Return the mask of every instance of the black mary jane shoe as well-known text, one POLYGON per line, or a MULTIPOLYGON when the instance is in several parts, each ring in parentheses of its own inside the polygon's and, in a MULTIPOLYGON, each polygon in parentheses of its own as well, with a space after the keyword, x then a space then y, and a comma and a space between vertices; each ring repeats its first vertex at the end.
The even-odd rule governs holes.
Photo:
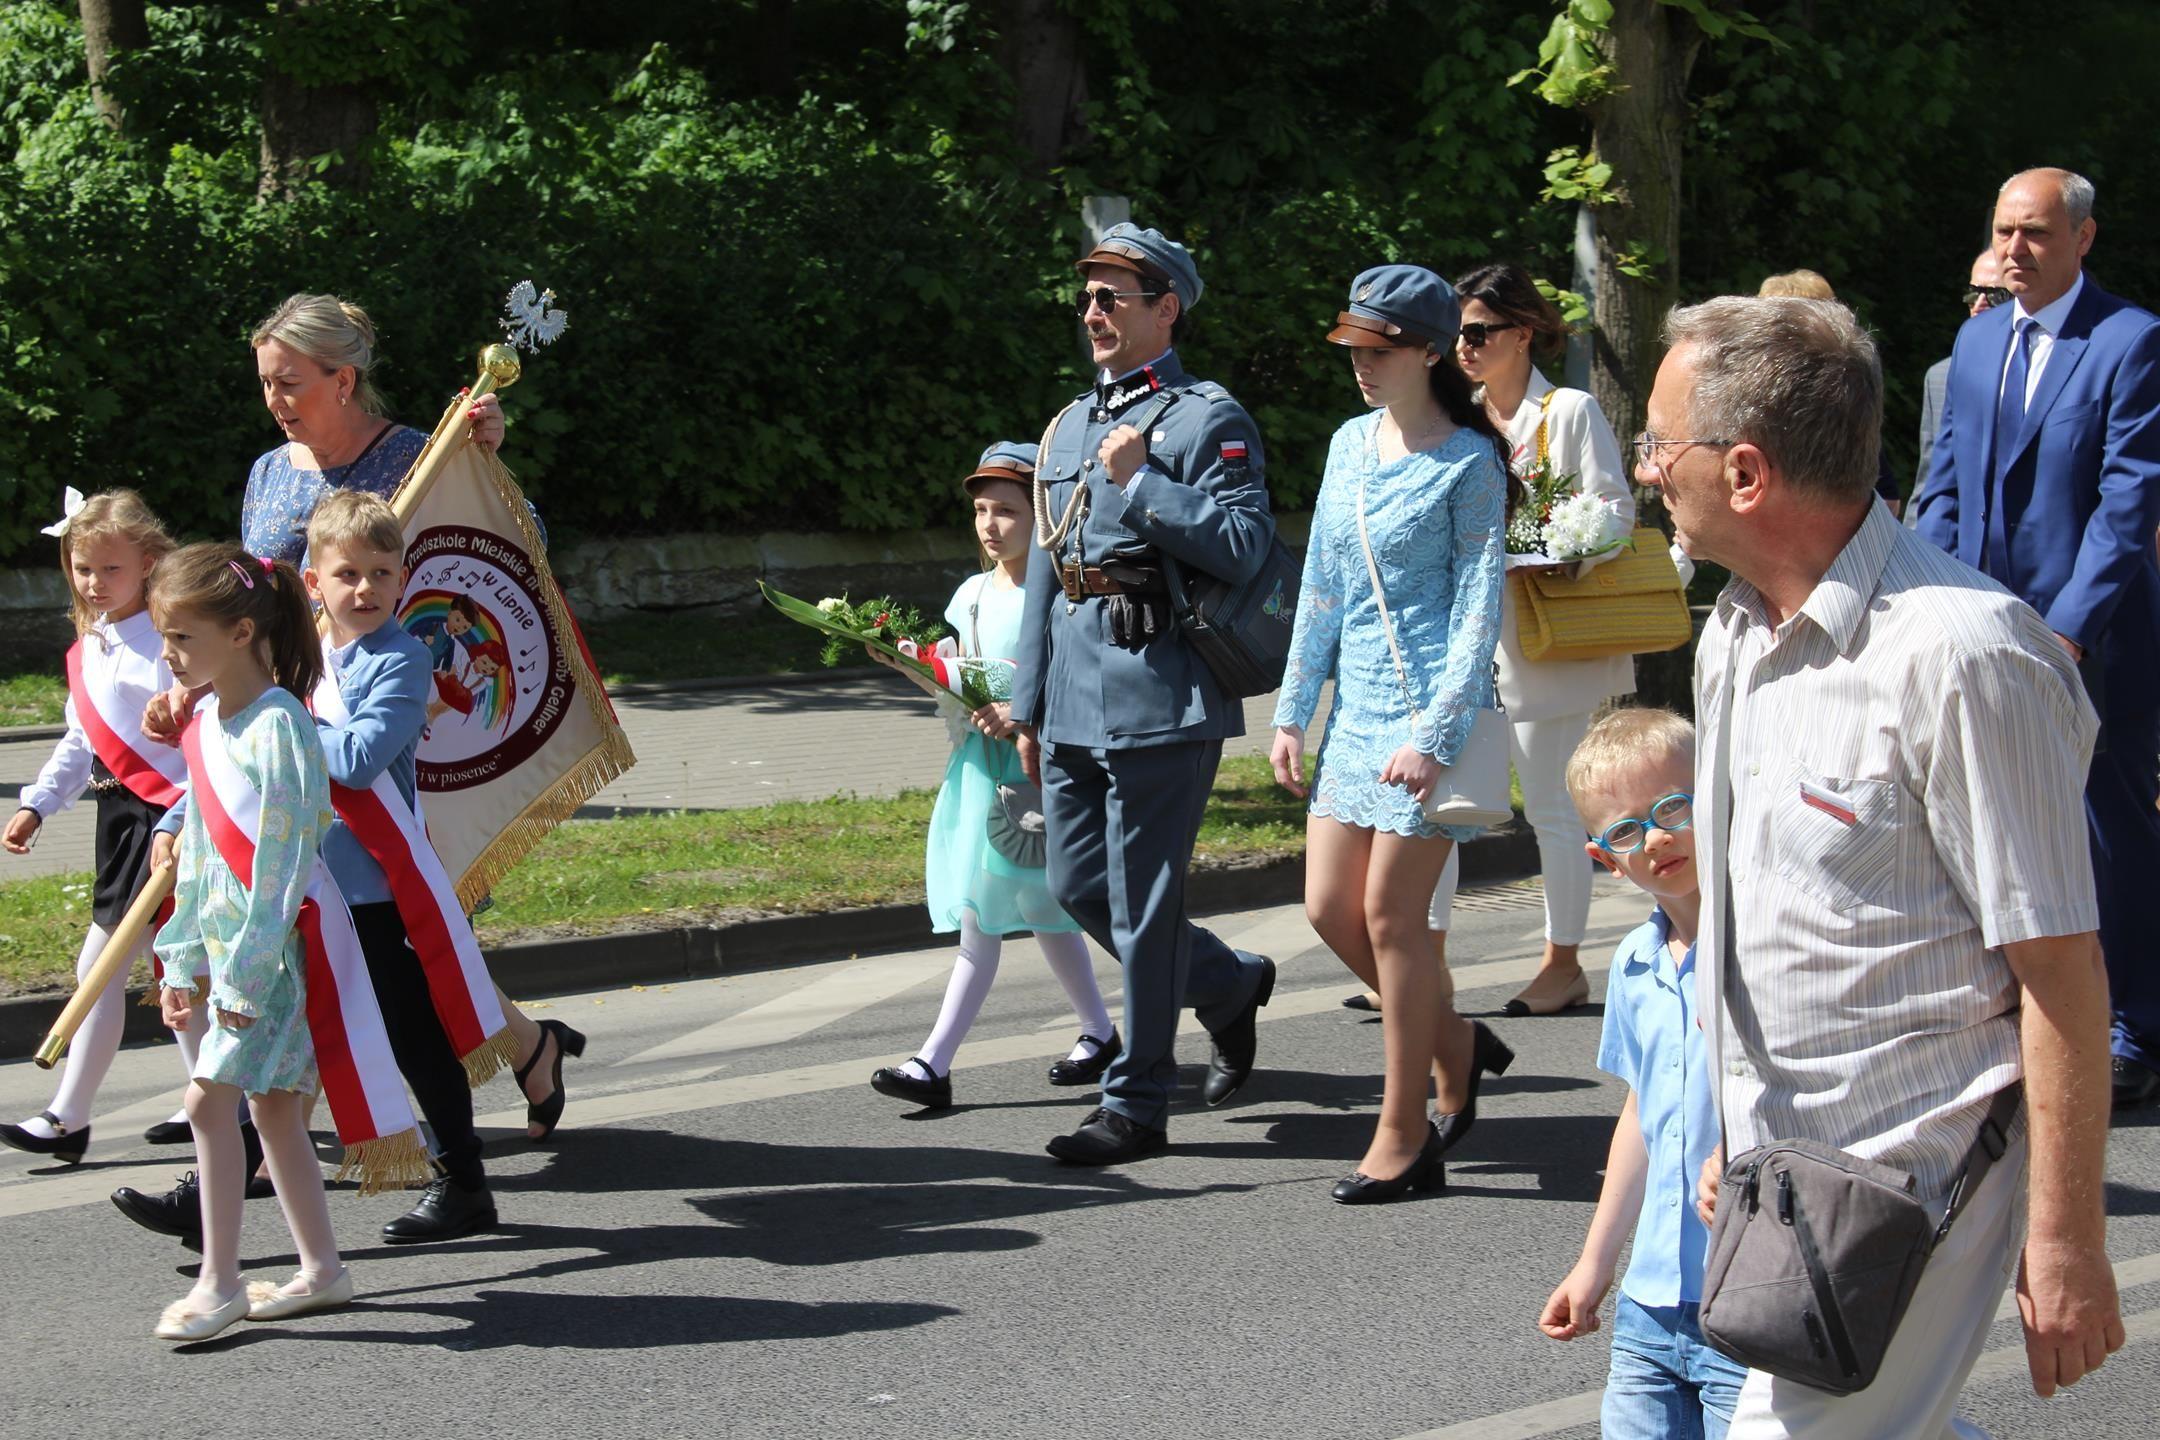
POLYGON ((543 1032, 541 1041, 525 1064, 514 1071, 514 1080, 521 1090, 547 1048, 546 1041, 550 1035, 555 1039, 555 1052, 551 1070, 551 1091, 546 1102, 527 1102, 527 1124, 543 1126, 540 1136, 530 1138, 534 1144, 546 1140, 560 1121, 566 1102, 562 1076, 562 1064, 565 1056, 582 1056, 586 1046, 586 1036, 558 1019, 545 1019, 536 1023, 543 1032))
POLYGON ((1461 1111, 1435 1116, 1434 1127, 1443 1152, 1458 1144, 1468 1135, 1476 1120, 1479 1089, 1484 1074, 1503 1075, 1515 1059, 1513 1050, 1482 1022, 1473 1022, 1474 1034, 1472 1065, 1468 1082, 1469 1097, 1461 1111))
POLYGON ((1262 972, 1252 997, 1236 1018, 1212 1035, 1213 1047, 1208 1070, 1203 1083, 1203 1098, 1209 1107, 1219 1106, 1232 1097, 1248 1080, 1257 1058, 1257 1012, 1269 1003, 1276 980, 1277 968, 1271 959, 1259 956, 1262 972))
POLYGON ((1083 1034, 1077 1043, 1095 1045, 1094 1053, 1083 1059, 1063 1058, 1051 1065, 1047 1073, 1048 1082, 1054 1086, 1084 1086, 1097 1084, 1110 1065, 1122 1052, 1122 1039, 1114 1027, 1107 1040, 1083 1034))
POLYGON ((191 1123, 182 1119, 157 1122, 146 1129, 143 1137, 146 1143, 154 1145, 172 1145, 192 1143, 193 1135, 191 1123))
POLYGON ((1167 1131, 1142 1125, 1106 1107, 1097 1107, 1073 1134, 1055 1137, 1045 1146, 1050 1155, 1069 1164, 1100 1166, 1135 1160, 1167 1149, 1167 1131))
POLYGON ((413 1244, 447 1240, 497 1226, 497 1208, 487 1187, 468 1190, 444 1175, 431 1182, 418 1204, 407 1213, 387 1223, 382 1230, 382 1239, 388 1244, 413 1244))
POLYGON ((64 1131, 60 1121, 49 1111, 43 1111, 39 1116, 58 1133, 50 1137, 38 1136, 24 1126, 10 1123, 0 1125, 0 1141, 13 1148, 30 1154, 50 1156, 68 1165, 80 1164, 91 1137, 91 1126, 87 1124, 74 1131, 64 1131))
POLYGON ((1438 1191, 1446 1188, 1443 1153, 1445 1149, 1437 1125, 1433 1125, 1418 1155, 1401 1175, 1390 1179, 1376 1179, 1357 1172, 1337 1182, 1331 1190, 1331 1197, 1337 1204, 1350 1205, 1376 1204, 1393 1200, 1413 1191, 1438 1191))
POLYGON ((941 1109, 952 1105, 952 1089, 950 1073, 939 1077, 921 1057, 912 1057, 911 1063, 931 1072, 932 1079, 919 1079, 902 1067, 881 1067, 872 1074, 870 1085, 879 1093, 912 1103, 926 1109, 941 1109))

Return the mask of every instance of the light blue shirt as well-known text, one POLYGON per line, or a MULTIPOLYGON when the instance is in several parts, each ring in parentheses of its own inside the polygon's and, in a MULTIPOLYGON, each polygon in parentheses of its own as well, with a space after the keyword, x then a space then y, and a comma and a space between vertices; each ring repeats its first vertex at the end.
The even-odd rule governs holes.
MULTIPOLYGON (((346 723, 335 727, 316 717, 331 782, 362 790, 386 772, 409 805, 416 795, 416 752, 426 725, 426 703, 431 693, 431 657, 426 647, 392 619, 341 648, 327 652, 338 688, 350 714, 346 723)), ((385 872, 340 819, 325 833, 321 853, 349 906, 392 901, 385 872)))
POLYGON ((1636 1096, 1638 1118, 1648 1157, 1644 1194, 1621 1292, 1645 1307, 1659 1308, 1700 1301, 1709 1233, 1695 1212, 1694 1197, 1700 1171, 1719 1141, 1710 1085, 1706 1042, 1695 1012, 1694 949, 1676 967, 1668 949, 1669 923, 1661 909, 1621 941, 1610 968, 1597 1066, 1627 1084, 1636 1096))

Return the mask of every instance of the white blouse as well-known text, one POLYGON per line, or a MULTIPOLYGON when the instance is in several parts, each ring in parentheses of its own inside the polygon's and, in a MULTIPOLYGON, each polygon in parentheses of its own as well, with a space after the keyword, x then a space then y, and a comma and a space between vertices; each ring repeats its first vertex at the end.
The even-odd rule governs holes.
MULTIPOLYGON (((1539 420, 1546 423, 1549 463, 1554 474, 1577 474, 1581 492, 1596 496, 1612 505, 1629 531, 1637 518, 1634 494, 1617 438, 1594 396, 1584 391, 1554 386, 1533 366, 1525 397, 1506 428, 1513 470, 1526 476, 1536 465, 1539 420), (1552 399, 1542 408, 1539 399, 1549 393, 1552 399)), ((1503 589, 1502 629, 1497 657, 1498 693, 1512 723, 1591 713, 1610 697, 1631 693, 1636 688, 1632 655, 1586 660, 1531 661, 1522 653, 1513 581, 1503 589)))

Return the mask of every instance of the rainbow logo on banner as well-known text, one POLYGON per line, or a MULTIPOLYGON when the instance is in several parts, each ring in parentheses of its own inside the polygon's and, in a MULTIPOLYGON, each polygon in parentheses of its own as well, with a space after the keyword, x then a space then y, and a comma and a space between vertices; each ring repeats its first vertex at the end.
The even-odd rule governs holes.
POLYGON ((508 636, 500 620, 471 595, 429 588, 409 596, 399 618, 405 629, 429 649, 434 665, 436 700, 483 728, 494 729, 505 725, 515 705, 516 685, 508 636))

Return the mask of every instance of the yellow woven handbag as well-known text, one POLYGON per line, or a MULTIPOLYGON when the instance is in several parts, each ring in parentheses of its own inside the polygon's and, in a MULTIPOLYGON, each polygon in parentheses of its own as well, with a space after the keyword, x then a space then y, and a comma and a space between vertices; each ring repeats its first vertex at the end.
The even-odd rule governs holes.
POLYGON ((1687 644, 1692 637, 1691 618, 1681 581, 1662 533, 1652 526, 1637 527, 1626 547, 1578 581, 1567 572, 1519 569, 1509 573, 1515 591, 1518 636, 1523 654, 1532 661, 1580 660, 1670 650, 1687 644))

